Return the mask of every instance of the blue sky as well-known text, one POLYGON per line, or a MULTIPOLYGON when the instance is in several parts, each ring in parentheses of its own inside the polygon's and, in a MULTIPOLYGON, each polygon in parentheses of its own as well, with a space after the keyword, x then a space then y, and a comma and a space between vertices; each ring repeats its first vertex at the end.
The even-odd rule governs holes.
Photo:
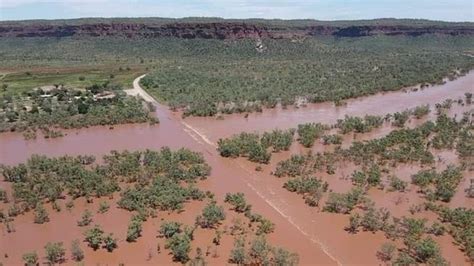
POLYGON ((0 20, 39 19, 50 19, 88 17, 172 17, 205 16, 232 18, 267 18, 300 19, 309 18, 323 20, 337 20, 366 19, 386 17, 407 18, 419 18, 450 21, 474 21, 474 0, 0 0, 0 20))

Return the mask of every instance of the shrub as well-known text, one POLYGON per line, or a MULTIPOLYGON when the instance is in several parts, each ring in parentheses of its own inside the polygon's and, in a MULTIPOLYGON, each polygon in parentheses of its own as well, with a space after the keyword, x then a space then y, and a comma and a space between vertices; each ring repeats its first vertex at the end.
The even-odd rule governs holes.
POLYGON ((160 225, 159 233, 166 238, 171 238, 173 235, 178 234, 182 232, 181 227, 181 223, 170 221, 172 222, 165 222, 160 225))
POLYGON ((231 251, 230 252, 229 262, 234 264, 243 265, 247 262, 248 258, 248 257, 247 253, 245 249, 245 240, 242 238, 235 238, 234 241, 233 247, 231 251))
POLYGON ((26 266, 35 266, 39 265, 38 258, 38 256, 36 252, 28 252, 30 253, 25 253, 22 257, 23 260, 26 266))
POLYGON ((80 240, 73 240, 71 246, 71 256, 73 260, 78 262, 83 260, 84 258, 84 253, 80 246, 79 241, 80 240))
POLYGON ((34 223, 41 224, 48 222, 50 221, 49 216, 46 210, 43 206, 42 204, 38 204, 35 209, 34 223))
POLYGON ((132 242, 136 241, 137 238, 141 236, 142 226, 142 222, 143 222, 142 218, 138 215, 134 215, 131 219, 131 220, 128 226, 127 233, 126 241, 128 242, 132 242))
POLYGON ((243 212, 250 211, 251 207, 251 206, 246 203, 245 196, 244 194, 239 192, 234 194, 228 193, 226 194, 224 202, 230 203, 234 208, 235 211, 239 212, 243 212))
POLYGON ((61 242, 52 243, 48 242, 45 247, 46 257, 46 258, 50 264, 54 264, 63 262, 65 259, 65 250, 63 246, 63 243, 61 242))
POLYGON ((102 244, 104 231, 103 231, 101 227, 97 225, 94 226, 94 227, 86 231, 84 235, 85 237, 85 241, 88 242, 88 245, 95 250, 97 250, 100 246, 102 244))
POLYGON ((213 203, 210 203, 203 209, 202 214, 197 217, 196 218, 196 224, 200 225, 203 228, 213 228, 217 225, 223 220, 225 219, 225 213, 223 207, 219 206, 217 206, 215 202, 211 202, 213 203))
POLYGON ((81 218, 77 223, 77 225, 82 227, 84 226, 88 226, 91 222, 92 224, 92 214, 89 210, 85 210, 81 217, 81 218))
POLYGON ((173 259, 182 263, 186 263, 189 259, 189 253, 191 249, 191 241, 188 235, 186 234, 174 234, 172 237, 167 240, 165 248, 170 249, 172 254, 173 254, 173 259))
POLYGON ((326 129, 327 131, 327 126, 325 126, 319 123, 309 123, 305 124, 299 124, 298 127, 297 132, 299 136, 298 140, 303 146, 308 148, 312 147, 314 143, 322 134, 326 129))

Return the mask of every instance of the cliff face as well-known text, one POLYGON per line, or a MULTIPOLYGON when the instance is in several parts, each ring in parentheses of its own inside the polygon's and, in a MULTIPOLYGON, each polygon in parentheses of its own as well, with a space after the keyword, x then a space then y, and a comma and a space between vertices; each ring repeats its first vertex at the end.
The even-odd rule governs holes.
POLYGON ((474 27, 464 26, 454 26, 450 27, 442 26, 403 26, 391 25, 349 26, 345 27, 339 26, 300 26, 284 27, 256 24, 220 22, 216 23, 179 23, 163 24, 133 23, 104 23, 73 25, 50 25, 46 24, 10 25, 0 25, 0 37, 58 37, 81 36, 115 36, 147 38, 172 37, 191 39, 195 38, 214 39, 270 38, 292 38, 310 36, 321 36, 356 37, 378 35, 398 35, 417 36, 425 34, 454 35, 474 35, 474 27))

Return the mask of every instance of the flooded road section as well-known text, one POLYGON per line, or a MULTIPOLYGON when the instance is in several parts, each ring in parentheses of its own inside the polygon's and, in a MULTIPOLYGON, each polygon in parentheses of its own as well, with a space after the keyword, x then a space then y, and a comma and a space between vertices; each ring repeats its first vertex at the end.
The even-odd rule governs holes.
POLYGON ((184 119, 186 122, 213 141, 244 131, 250 132, 254 131, 261 132, 279 128, 283 129, 297 126, 298 124, 312 122, 319 122, 327 124, 335 123, 339 119, 343 119, 345 115, 353 116, 376 115, 382 115, 401 111, 421 105, 429 104, 433 107, 437 103, 439 103, 449 98, 456 100, 460 98, 464 99, 466 92, 474 93, 474 71, 470 71, 468 74, 453 81, 449 81, 442 85, 437 85, 414 91, 410 88, 392 92, 380 93, 370 96, 347 100, 344 106, 337 107, 332 103, 328 102, 313 104, 309 104, 305 107, 296 108, 292 106, 285 110, 281 108, 267 109, 260 113, 250 113, 247 118, 242 114, 224 115, 224 119, 218 119, 211 117, 199 118, 201 117, 192 117, 184 119))
MULTIPOLYGON (((177 113, 170 112, 166 107, 158 105, 156 113, 160 120, 160 124, 155 126, 141 125, 125 125, 109 129, 105 127, 95 127, 87 129, 65 131, 66 137, 55 139, 44 139, 40 137, 33 141, 26 141, 20 134, 8 133, 0 135, 0 163, 13 164, 23 162, 33 154, 44 154, 49 156, 91 154, 99 157, 113 150, 121 150, 158 149, 164 146, 175 148, 185 147, 202 153, 212 168, 212 173, 209 179, 202 184, 203 188, 213 192, 222 200, 226 192, 244 192, 253 209, 274 222, 277 230, 269 236, 272 244, 284 247, 299 254, 301 265, 338 265, 346 264, 377 265, 376 251, 385 240, 383 234, 361 233, 352 235, 342 229, 348 224, 348 216, 320 212, 317 208, 309 208, 301 197, 282 188, 283 180, 276 178, 270 174, 278 161, 287 158, 288 153, 275 154, 270 165, 263 166, 263 172, 254 171, 255 165, 241 158, 236 160, 221 158, 215 148, 215 142, 220 138, 244 131, 259 131, 270 130, 277 127, 282 128, 295 127, 298 123, 313 122, 333 123, 346 115, 384 114, 394 112, 424 104, 435 104, 447 98, 464 98, 464 93, 472 90, 474 82, 474 73, 471 72, 466 76, 441 86, 436 86, 415 92, 391 92, 348 101, 346 106, 335 107, 330 103, 314 104, 305 108, 284 110, 267 110, 263 113, 249 115, 248 119, 240 115, 226 116, 224 121, 213 118, 190 118, 182 120, 177 113)), ((22 241, 17 241, 7 247, 0 247, 0 252, 22 249, 21 243, 35 238, 38 233, 37 250, 41 249, 47 241, 61 241, 60 234, 47 235, 27 229, 28 234, 21 234, 22 241)), ((122 255, 137 250, 124 245, 117 250, 118 256, 124 257, 124 263, 143 263, 138 257, 122 255)), ((465 259, 459 249, 454 249, 443 255, 455 265, 462 265, 465 259)), ((335 180, 330 186, 339 184, 347 186, 348 181, 336 175, 326 178, 335 180)), ((103 258, 112 263, 117 262, 108 255, 103 258)), ((119 223, 122 228, 128 223, 128 216, 125 221, 119 223)), ((37 226, 30 219, 31 226, 37 226)))

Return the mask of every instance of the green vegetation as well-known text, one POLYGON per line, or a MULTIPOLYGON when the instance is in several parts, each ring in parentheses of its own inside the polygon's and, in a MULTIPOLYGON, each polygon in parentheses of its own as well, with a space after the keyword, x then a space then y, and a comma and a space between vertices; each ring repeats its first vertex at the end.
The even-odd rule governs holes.
POLYGON ((272 148, 272 152, 277 152, 290 150, 289 149, 293 141, 293 137, 295 131, 292 129, 285 131, 280 130, 276 129, 271 132, 266 132, 262 135, 261 139, 261 143, 265 148, 270 147, 272 148))
POLYGON ((81 227, 86 226, 87 226, 92 223, 92 213, 88 210, 86 210, 82 215, 80 220, 77 223, 77 225, 81 227))
POLYGON ((245 199, 244 194, 239 192, 239 193, 234 194, 228 193, 226 194, 224 202, 230 203, 234 208, 233 209, 237 212, 245 212, 250 211, 251 207, 251 205, 247 204, 247 203, 245 199))
POLYGON ((173 235, 178 234, 182 232, 181 225, 182 227, 182 224, 177 222, 169 221, 170 222, 165 222, 160 225, 160 227, 159 231, 160 235, 166 238, 171 238, 173 235))
POLYGON ((141 236, 143 219, 138 215, 134 215, 131 219, 131 220, 128 226, 127 232, 127 236, 126 238, 127 242, 135 242, 137 238, 141 236))
POLYGON ((389 191, 395 191, 404 192, 406 189, 408 185, 408 183, 395 176, 388 177, 390 182, 389 185, 389 191))
POLYGON ((341 213, 346 214, 350 212, 357 204, 361 203, 364 198, 364 191, 359 188, 355 188, 347 193, 338 193, 330 192, 327 200, 323 209, 324 211, 336 213, 341 213))
POLYGON ((19 72, 8 73, 0 79, 0 83, 5 86, 5 89, 0 89, 0 95, 16 95, 29 92, 34 88, 58 85, 69 88, 84 89, 95 84, 101 84, 108 83, 127 88, 131 86, 133 79, 146 71, 144 67, 135 65, 132 69, 115 67, 111 65, 106 65, 98 67, 94 66, 82 67, 68 67, 55 69, 41 68, 35 68, 30 71, 24 72, 24 68, 14 70, 19 72))
POLYGON ((276 247, 271 246, 264 237, 257 237, 252 240, 247 250, 246 245, 244 238, 234 238, 234 245, 229 257, 228 262, 241 265, 286 265, 291 266, 298 265, 299 259, 298 255, 294 253, 288 251, 282 248, 276 247))
POLYGON ((170 249, 172 254, 173 254, 173 259, 177 261, 182 263, 186 263, 189 259, 189 253, 191 250, 191 241, 190 237, 186 234, 185 233, 181 233, 179 234, 175 234, 167 240, 165 248, 170 249))
POLYGON ((77 240, 73 240, 71 244, 71 256, 74 261, 79 262, 83 260, 85 256, 83 251, 80 246, 79 241, 79 240, 75 239, 77 240))
POLYGON ((144 105, 143 101, 137 98, 126 96, 120 88, 106 83, 101 85, 94 85, 83 90, 68 89, 58 86, 50 90, 45 91, 41 89, 31 91, 22 95, 10 96, 0 96, 0 132, 13 131, 24 132, 25 138, 35 138, 37 129, 41 129, 46 137, 57 137, 63 135, 53 129, 58 128, 64 129, 84 127, 98 125, 111 125, 129 123, 142 123, 146 122, 155 123, 159 121, 152 115, 153 107, 144 105))
POLYGON ((22 257, 23 260, 26 266, 34 266, 38 265, 38 256, 36 252, 28 252, 30 253, 25 253, 22 257))
MULTIPOLYGON (((188 200, 202 200, 206 195, 192 184, 198 180, 206 178, 210 172, 210 168, 205 162, 201 154, 184 149, 172 151, 168 148, 164 148, 159 151, 130 152, 126 151, 120 153, 115 151, 103 157, 104 165, 93 165, 94 158, 87 156, 49 158, 45 156, 33 155, 26 163, 15 166, 0 166, 1 171, 6 181, 12 182, 13 193, 17 208, 17 214, 22 213, 34 208, 38 222, 47 222, 47 214, 40 203, 46 200, 53 202, 68 194, 73 198, 84 197, 88 199, 95 197, 109 196, 113 193, 120 190, 119 183, 124 182, 130 183, 138 181, 138 177, 144 178, 132 188, 125 188, 118 203, 119 207, 132 211, 137 211, 144 215, 148 215, 149 209, 176 210, 183 208, 183 203, 188 200), (189 185, 177 183, 182 180, 189 185)), ((79 223, 86 225, 90 223, 91 215, 86 212, 79 223)))
MULTIPOLYGON (((443 76, 450 75, 455 68, 472 69, 472 59, 457 53, 457 49, 472 49, 472 45, 462 38, 437 38, 433 36, 416 37, 391 37, 381 36, 354 39, 311 38, 298 42, 287 40, 264 40, 265 52, 259 53, 252 42, 248 40, 237 41, 226 45, 212 40, 195 40, 195 47, 189 48, 187 61, 178 59, 172 64, 162 64, 150 75, 143 79, 142 83, 152 95, 169 103, 172 108, 183 108, 186 115, 208 116, 219 113, 244 112, 260 110, 259 106, 266 107, 273 107, 280 103, 284 106, 293 103, 299 95, 312 102, 331 101, 338 102, 345 99, 383 91, 394 90, 420 83, 440 83, 443 76), (436 49, 431 45, 426 42, 436 43, 436 49), (207 47, 197 51, 197 47, 207 47)), ((178 44, 175 49, 180 49, 178 44)))
POLYGON ((225 213, 223 207, 219 206, 217 206, 215 202, 211 202, 213 203, 209 203, 203 210, 202 213, 203 214, 196 217, 196 224, 202 227, 203 228, 215 228, 219 223, 225 219, 225 213))
POLYGON ((343 138, 341 135, 334 134, 332 135, 325 135, 322 137, 324 145, 329 145, 331 144, 338 145, 342 144, 343 138))
POLYGON ((371 186, 374 187, 379 185, 381 181, 381 172, 378 166, 379 165, 373 164, 365 171, 355 171, 352 175, 352 180, 354 184, 355 185, 361 187, 371 186))
POLYGON ((49 216, 46 210, 43 206, 42 204, 38 204, 35 209, 34 223, 41 224, 48 222, 50 221, 49 216))
POLYGON ((462 208, 450 209, 446 207, 438 207, 436 210, 440 216, 441 220, 446 223, 450 224, 448 231, 453 237, 456 241, 455 243, 461 247, 472 263, 474 260, 474 209, 462 208))
POLYGON ((106 236, 105 236, 103 240, 104 244, 103 246, 108 252, 112 252, 113 250, 117 248, 117 239, 115 238, 114 237, 112 233, 111 233, 106 236))
POLYGON ((418 106, 414 108, 412 112, 414 116, 418 119, 419 119, 429 114, 430 112, 430 106, 428 105, 424 105, 422 106, 418 106))
POLYGON ((393 120, 392 125, 396 126, 397 127, 403 128, 405 124, 408 120, 410 116, 410 111, 406 110, 402 112, 397 112, 393 114, 393 120))
POLYGON ((327 126, 323 125, 319 123, 310 123, 306 124, 299 124, 298 127, 297 132, 299 136, 298 140, 303 146, 308 148, 312 147, 316 139, 320 138, 323 132, 328 129, 327 126))
POLYGON ((328 190, 328 186, 327 182, 323 182, 323 181, 314 177, 297 177, 289 180, 284 184, 284 188, 291 192, 295 192, 298 194, 302 194, 305 201, 308 205, 313 206, 319 206, 319 202, 324 194, 328 190))
POLYGON ((265 132, 261 137, 255 133, 246 133, 244 132, 227 139, 219 139, 218 144, 218 150, 221 156, 235 158, 240 156, 247 157, 250 161, 265 164, 269 162, 271 155, 268 151, 270 147, 274 153, 289 149, 293 141, 294 130, 292 129, 286 131, 279 130, 275 130, 271 132, 265 132))
MULTIPOLYGON (((338 103, 342 100, 383 91, 395 90, 416 84, 441 83, 444 76, 454 77, 456 68, 463 73, 473 67, 473 59, 465 54, 473 49, 473 37, 463 35, 455 36, 427 34, 420 36, 371 36, 356 38, 346 38, 323 36, 295 40, 287 39, 263 39, 262 43, 265 48, 263 52, 256 48, 255 40, 249 39, 226 41, 215 39, 145 38, 128 38, 116 36, 51 38, 47 37, 14 38, 5 37, 0 40, 0 50, 2 54, 2 65, 7 69, 15 69, 14 73, 8 73, 0 80, 0 84, 5 85, 7 93, 29 89, 35 86, 59 84, 81 88, 108 81, 121 85, 130 85, 131 79, 140 73, 153 72, 141 81, 150 93, 157 98, 167 102, 173 108, 185 108, 185 115, 211 115, 221 113, 259 111, 264 107, 273 107, 280 103, 284 106, 294 103, 299 96, 312 102, 333 101, 338 103)), ((241 23, 252 23, 269 28, 287 29, 318 25, 330 26, 377 25, 393 25, 449 27, 456 25, 472 27, 470 23, 448 24, 428 21, 387 19, 389 20, 327 22, 304 20, 293 21, 231 20, 241 23)), ((113 23, 109 19, 84 19, 76 21, 56 21, 47 23, 64 26, 88 23, 113 23)), ((176 20, 147 18, 143 19, 120 19, 115 21, 165 24, 178 22, 176 20)), ((219 19, 189 18, 179 22, 223 22, 219 19)), ((18 22, 17 26, 32 22, 18 22)))
POLYGON ((107 202, 108 201, 103 201, 101 202, 100 202, 99 206, 98 213, 102 213, 101 214, 105 213, 109 210, 110 206, 107 202))
POLYGON ((104 231, 103 230, 100 226, 96 225, 93 228, 89 229, 84 233, 85 239, 89 246, 95 250, 97 250, 100 246, 103 240, 104 231))
POLYGON ((383 122, 383 118, 379 116, 374 116, 366 115, 364 118, 348 116, 346 115, 344 119, 337 120, 336 128, 339 128, 342 134, 346 134, 350 132, 363 133, 369 132, 373 129, 382 126, 383 122))
POLYGON ((449 202, 454 195, 456 189, 462 178, 461 168, 450 165, 445 170, 438 174, 433 170, 422 170, 416 174, 412 176, 412 183, 419 186, 424 194, 426 194, 428 198, 433 199, 440 200, 445 202, 449 202), (430 185, 434 184, 435 192, 431 192, 430 185))
POLYGON ((62 263, 65 259, 65 249, 62 242, 52 243, 48 242, 45 246, 46 258, 48 262, 48 263, 53 265, 57 263, 62 263))

